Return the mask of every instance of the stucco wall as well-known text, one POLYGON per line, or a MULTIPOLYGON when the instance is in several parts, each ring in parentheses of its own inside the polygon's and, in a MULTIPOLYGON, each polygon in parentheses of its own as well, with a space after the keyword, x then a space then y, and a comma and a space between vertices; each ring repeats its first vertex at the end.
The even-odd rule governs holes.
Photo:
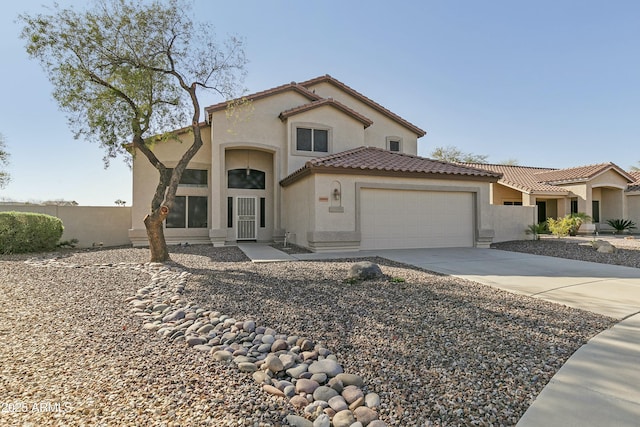
POLYGON ((533 238, 525 233, 528 226, 535 223, 536 210, 536 206, 511 206, 493 205, 491 208, 491 217, 493 222, 495 233, 493 242, 499 242, 517 240, 527 240, 533 238))
POLYGON ((505 201, 514 202, 525 202, 522 196, 522 192, 513 189, 497 183, 491 185, 492 195, 492 203, 496 205, 503 205, 505 201))
MULTIPOLYGON (((133 160, 133 203, 131 215, 132 228, 136 230, 144 230, 143 218, 150 212, 152 199, 159 180, 159 173, 142 153, 136 153, 133 160)), ((155 155, 168 167, 174 167, 192 143, 192 133, 179 134, 180 142, 170 141, 156 144, 151 148, 155 155)), ((206 126, 201 129, 203 145, 186 168, 211 170, 211 141, 210 128, 206 126)), ((177 195, 207 195, 193 193, 189 194, 187 189, 179 189, 177 195)), ((211 216, 211 208, 208 215, 211 216)))
POLYGON ((323 82, 309 87, 322 97, 329 98, 333 98, 338 101, 359 112, 374 122, 365 132, 365 145, 375 147, 386 148, 386 138, 390 136, 399 137, 402 139, 402 152, 415 155, 417 154, 417 136, 410 130, 359 100, 344 92, 332 84, 323 82))
POLYGON ((635 222, 637 229, 631 230, 636 233, 640 232, 640 193, 636 193, 632 195, 627 195, 627 210, 628 208, 627 216, 628 217, 624 219, 629 219, 635 222))
POLYGON ((625 189, 628 183, 627 180, 614 170, 610 170, 594 178, 589 181, 589 185, 592 187, 600 187, 604 186, 613 187, 621 189, 625 189))
POLYGON ((286 175, 291 173, 303 166, 310 159, 359 147, 365 145, 365 130, 363 124, 342 112, 329 106, 319 108, 295 115, 287 119, 287 145, 288 169, 286 175), (329 153, 296 152, 295 147, 296 127, 316 127, 320 128, 329 127, 329 153))
MULTIPOLYGON (((419 189, 435 191, 457 191, 462 189, 476 194, 476 238, 487 236, 486 232, 493 233, 494 221, 492 217, 493 211, 489 202, 489 182, 466 180, 426 179, 407 177, 387 177, 339 174, 323 174, 315 173, 284 189, 287 202, 284 211, 284 225, 285 229, 296 233, 297 243, 306 246, 308 239, 302 234, 313 233, 312 238, 316 238, 319 246, 323 240, 328 247, 350 249, 357 248, 354 242, 360 240, 357 208, 358 188, 363 187, 382 188, 392 186, 396 188, 419 189), (333 189, 338 185, 341 193, 339 206, 333 198, 333 189), (302 203, 293 203, 292 196, 308 203, 308 208, 302 209, 302 203), (305 209, 311 209, 308 214, 305 209)), ((528 219, 526 225, 532 220, 528 219)))
POLYGON ((78 206, 52 206, 30 205, 0 204, 0 211, 12 211, 42 213, 60 218, 64 226, 64 232, 61 240, 78 239, 77 247, 86 248, 101 244, 105 246, 117 246, 130 244, 128 233, 131 223, 131 207, 100 207, 78 206))
POLYGON ((311 179, 304 179, 293 184, 283 189, 284 206, 282 211, 283 215, 284 230, 289 236, 289 241, 301 246, 307 246, 307 232, 312 228, 313 206, 314 195, 313 190, 313 183, 311 179))
MULTIPOLYGON (((289 91, 277 95, 259 99, 229 116, 226 111, 217 111, 212 114, 212 124, 213 151, 217 156, 220 151, 218 147, 222 145, 233 146, 259 146, 283 153, 288 153, 287 138, 287 125, 280 120, 278 116, 282 112, 309 102, 307 98, 293 91, 289 91)), ((288 164, 286 155, 281 164, 281 170, 277 172, 279 180, 289 175, 288 170, 294 171, 288 164)))

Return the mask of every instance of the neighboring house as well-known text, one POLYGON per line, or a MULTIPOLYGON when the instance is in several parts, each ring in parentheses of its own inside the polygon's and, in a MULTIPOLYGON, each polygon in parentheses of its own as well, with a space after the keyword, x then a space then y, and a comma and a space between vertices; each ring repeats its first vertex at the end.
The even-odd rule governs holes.
MULTIPOLYGON (((165 235, 168 243, 188 242, 221 245, 244 241, 271 241, 284 239, 315 251, 457 246, 488 246, 495 237, 495 222, 514 233, 500 233, 501 240, 524 238, 524 229, 533 219, 533 208, 522 208, 518 211, 490 206, 490 190, 502 175, 491 171, 417 157, 417 141, 425 134, 423 130, 334 78, 327 75, 300 83, 295 82, 246 96, 250 104, 229 110, 227 102, 206 107, 207 121, 201 124, 205 144, 190 163, 179 187, 175 204, 166 222, 165 235)), ((158 179, 158 173, 141 154, 133 161, 133 195, 131 240, 134 245, 148 245, 143 221, 158 179)), ((155 144, 153 151, 169 167, 174 166, 190 144, 188 129, 179 134, 184 143, 174 141, 155 144)))
POLYGON ((580 231, 587 232, 611 229, 605 222, 609 219, 630 219, 640 225, 640 172, 627 172, 611 162, 593 165, 562 169, 554 169, 504 165, 470 164, 465 165, 502 174, 497 183, 491 184, 491 203, 495 205, 528 206, 536 206, 536 222, 542 222, 550 217, 557 218, 571 213, 584 212, 592 218, 592 224, 584 224, 580 231))

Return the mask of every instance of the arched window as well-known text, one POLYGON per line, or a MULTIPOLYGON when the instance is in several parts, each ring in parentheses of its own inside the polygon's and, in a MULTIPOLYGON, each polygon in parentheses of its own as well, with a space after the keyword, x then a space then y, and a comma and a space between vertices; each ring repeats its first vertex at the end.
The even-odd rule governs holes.
POLYGON ((228 188, 241 189, 257 189, 264 190, 266 185, 265 172, 252 169, 234 169, 228 171, 228 188))

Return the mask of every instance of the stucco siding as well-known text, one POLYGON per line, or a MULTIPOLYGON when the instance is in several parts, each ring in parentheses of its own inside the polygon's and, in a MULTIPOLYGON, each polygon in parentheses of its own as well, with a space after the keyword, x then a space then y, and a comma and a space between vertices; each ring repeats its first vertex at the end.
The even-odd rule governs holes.
POLYGON ((312 177, 308 177, 299 181, 283 189, 284 206, 283 211, 283 224, 284 230, 291 242, 304 247, 308 246, 307 233, 313 230, 313 202, 314 194, 312 177))
POLYGON ((493 241, 498 242, 517 240, 527 240, 533 237, 526 234, 527 227, 535 223, 536 217, 536 206, 507 206, 495 205, 490 208, 492 208, 492 212, 491 216, 493 221, 495 233, 493 241))
POLYGON ((502 205, 506 202, 523 202, 522 192, 505 186, 497 183, 491 185, 492 193, 492 203, 496 205, 502 205))
MULTIPOLYGON (((309 102, 307 98, 292 91, 257 100, 229 114, 225 111, 218 111, 212 114, 212 133, 214 153, 219 153, 217 147, 224 145, 245 145, 249 146, 258 145, 285 153, 288 152, 287 125, 281 121, 278 116, 282 112, 309 102)), ((290 168, 285 157, 282 163, 282 169, 279 173, 279 179, 285 178, 290 168)))
MULTIPOLYGON (((159 172, 142 153, 136 152, 133 159, 133 188, 132 225, 133 229, 144 229, 143 219, 150 212, 152 199, 159 181, 159 172)), ((193 136, 190 132, 179 135, 179 141, 167 141, 153 145, 151 149, 158 158, 168 167, 174 167, 191 145, 193 136)), ((201 129, 203 145, 186 168, 211 170, 211 137, 209 127, 205 126, 201 129)), ((187 195, 181 188, 177 195, 187 195)))
POLYGON ((640 232, 640 194, 627 195, 627 207, 628 211, 627 213, 628 217, 624 219, 629 219, 635 222, 638 228, 633 230, 635 233, 640 232))
POLYGON ((402 137, 402 152, 415 155, 417 154, 417 135, 402 125, 379 112, 368 105, 346 93, 332 84, 325 82, 310 86, 318 94, 326 98, 332 98, 344 104, 366 116, 374 122, 371 126, 366 129, 365 136, 365 145, 373 147, 386 148, 386 138, 390 136, 402 137))
POLYGON ((340 111, 329 106, 325 106, 320 108, 301 113, 291 117, 287 120, 288 124, 287 129, 288 134, 287 143, 288 168, 285 174, 285 176, 302 167, 310 158, 320 157, 359 147, 365 145, 365 140, 364 136, 365 132, 364 125, 360 122, 340 111), (321 128, 325 128, 329 130, 329 150, 327 153, 317 152, 302 152, 296 151, 296 130, 298 127, 321 128))
POLYGON ((621 189, 625 189, 628 183, 627 179, 623 177, 618 173, 612 170, 610 170, 596 177, 589 181, 589 185, 592 187, 613 187, 621 189))

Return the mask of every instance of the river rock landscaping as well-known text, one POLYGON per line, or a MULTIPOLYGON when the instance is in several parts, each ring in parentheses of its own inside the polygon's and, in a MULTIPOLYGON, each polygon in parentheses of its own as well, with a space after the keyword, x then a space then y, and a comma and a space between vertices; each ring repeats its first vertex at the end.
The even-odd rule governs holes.
POLYGON ((595 334, 615 324, 613 319, 505 292, 460 279, 438 275, 382 259, 374 259, 385 276, 366 281, 344 281, 355 260, 253 264, 235 247, 192 246, 172 249, 172 262, 165 265, 145 263, 148 250, 126 248, 44 254, 34 259, 27 256, 2 256, 0 316, 2 395, 13 406, 3 404, 0 423, 23 425, 148 425, 279 426, 367 426, 514 425, 547 382, 573 352, 595 334), (33 404, 44 404, 49 411, 33 411, 33 404))

